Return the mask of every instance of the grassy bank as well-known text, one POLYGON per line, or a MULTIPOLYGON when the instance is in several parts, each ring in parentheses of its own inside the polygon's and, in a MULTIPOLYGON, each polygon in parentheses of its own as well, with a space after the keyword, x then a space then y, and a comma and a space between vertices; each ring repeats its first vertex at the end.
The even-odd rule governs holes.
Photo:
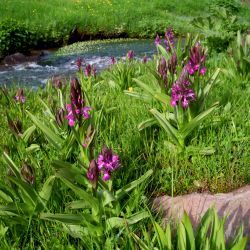
MULTIPOLYGON (((0 181, 0 226, 2 239, 0 245, 4 249, 12 248, 23 249, 37 248, 54 249, 135 249, 160 247, 168 242, 169 249, 178 249, 177 246, 183 245, 182 249, 190 249, 189 243, 182 242, 183 237, 200 249, 200 245, 212 246, 225 244, 223 223, 210 211, 206 216, 202 230, 193 236, 189 220, 186 216, 176 230, 176 225, 167 228, 166 233, 156 222, 158 217, 150 212, 152 198, 162 194, 175 195, 189 193, 193 191, 217 193, 230 191, 250 182, 249 159, 249 89, 249 44, 248 37, 239 33, 230 46, 230 53, 211 54, 198 42, 199 38, 186 37, 183 44, 183 39, 174 42, 171 30, 168 30, 168 46, 163 43, 157 45, 157 53, 151 61, 141 62, 134 58, 132 52, 128 53, 126 60, 116 62, 97 76, 93 65, 86 65, 77 60, 78 70, 72 80, 49 81, 46 86, 35 91, 27 88, 22 90, 17 87, 1 88, 0 97, 0 155, 1 176, 0 181)), ((246 242, 241 230, 233 244, 239 244, 238 249, 243 250, 246 242)))
MULTIPOLYGON (((6 46, 8 51, 12 45, 18 47, 9 53, 12 53, 19 49, 25 51, 26 47, 36 47, 40 48, 54 46, 59 46, 79 40, 86 40, 100 38, 106 38, 123 37, 138 38, 153 37, 158 33, 163 33, 166 27, 172 26, 177 34, 182 34, 195 31, 195 28, 190 23, 194 18, 207 15, 213 3, 224 1, 195 1, 190 0, 180 1, 170 1, 156 0, 149 2, 145 0, 139 1, 132 0, 128 1, 103 0, 103 1, 90 1, 57 0, 53 1, 7 0, 2 0, 0 7, 0 21, 6 21, 6 23, 0 30, 0 37, 2 41, 2 47, 7 36, 2 30, 9 30, 7 34, 11 33, 9 41, 14 34, 21 34, 21 37, 15 38, 15 45, 7 43, 6 46), (18 23, 9 23, 10 28, 6 28, 11 19, 16 20, 18 23), (22 46, 18 46, 19 42, 22 46), (23 37, 28 37, 23 40, 23 37)), ((236 4, 231 4, 237 7, 235 11, 240 20, 245 22, 249 22, 250 10, 249 4, 245 3, 240 4, 236 0, 236 4)))

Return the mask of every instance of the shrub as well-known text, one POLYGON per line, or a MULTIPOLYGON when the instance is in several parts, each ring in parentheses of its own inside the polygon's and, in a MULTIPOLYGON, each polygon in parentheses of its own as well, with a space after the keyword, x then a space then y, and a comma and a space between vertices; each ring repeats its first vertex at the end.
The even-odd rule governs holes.
POLYGON ((26 52, 28 49, 32 40, 32 32, 28 29, 24 23, 17 22, 16 20, 11 19, 7 19, 1 22, 0 23, 0 58, 12 53, 19 52, 26 52))

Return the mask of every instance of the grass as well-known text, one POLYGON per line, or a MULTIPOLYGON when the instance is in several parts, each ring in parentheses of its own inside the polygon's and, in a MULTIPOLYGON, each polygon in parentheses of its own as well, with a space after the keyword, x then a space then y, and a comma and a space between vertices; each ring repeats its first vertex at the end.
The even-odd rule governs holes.
MULTIPOLYGON (((147 207, 150 203, 151 198, 161 194, 176 195, 188 193, 195 191, 216 193, 230 191, 250 182, 249 157, 250 142, 249 137, 250 118, 249 105, 249 73, 241 74, 230 65, 231 55, 225 54, 211 54, 206 61, 207 72, 204 78, 200 78, 205 83, 218 66, 223 69, 207 101, 208 108, 217 100, 220 104, 214 114, 197 127, 188 139, 189 144, 198 149, 212 147, 215 151, 210 155, 194 154, 184 151, 175 158, 165 143, 170 139, 166 132, 157 124, 140 131, 138 129, 138 124, 152 116, 149 111, 153 107, 160 107, 156 101, 144 102, 124 94, 124 90, 143 91, 132 78, 147 77, 150 84, 154 83, 149 73, 157 74, 157 57, 146 64, 135 61, 120 62, 95 77, 88 78, 80 73, 76 73, 84 90, 86 100, 90 100, 93 108, 93 121, 96 132, 93 142, 93 156, 97 157, 105 142, 120 158, 122 167, 112 174, 112 181, 107 182, 107 189, 120 189, 144 175, 151 168, 154 174, 145 182, 123 197, 117 207, 115 213, 118 218, 123 220, 147 207), (234 78, 229 77, 226 70, 233 72, 234 78)), ((12 163, 6 160, 5 153, 9 155, 19 170, 25 161, 34 168, 36 181, 35 185, 29 185, 23 181, 25 187, 39 192, 48 177, 55 175, 57 179, 54 184, 51 197, 44 212, 59 214, 69 213, 73 216, 92 216, 99 219, 93 206, 80 208, 72 212, 69 207, 69 203, 79 198, 70 187, 60 181, 59 176, 64 173, 72 185, 78 185, 77 193, 87 190, 93 197, 94 202, 95 195, 85 173, 88 166, 84 160, 84 150, 77 140, 83 138, 80 129, 76 132, 68 126, 64 114, 63 118, 64 124, 60 126, 54 121, 57 108, 69 102, 70 81, 60 91, 52 86, 50 81, 45 88, 40 88, 35 91, 24 87, 26 100, 24 104, 16 103, 13 99, 19 87, 15 86, 0 91, 0 148, 0 170, 2 174, 0 180, 0 216, 0 235, 3 239, 0 244, 3 249, 13 248, 22 249, 38 248, 43 249, 80 249, 134 249, 131 234, 141 235, 141 230, 152 226, 152 219, 145 222, 109 231, 105 229, 99 238, 95 238, 96 230, 99 231, 101 226, 96 221, 84 229, 82 238, 78 238, 79 225, 73 225, 71 236, 66 232, 67 227, 55 221, 44 221, 40 213, 27 217, 25 208, 28 195, 13 180, 17 179, 10 170, 12 163), (41 121, 26 142, 15 134, 8 123, 8 117, 12 120, 19 119, 22 123, 23 131, 29 128, 35 123, 27 114, 26 109, 41 121), (54 170, 53 160, 62 160, 72 164, 62 171, 54 170), (7 194, 16 194, 15 205, 7 205, 9 201, 4 192, 9 187, 7 194), (59 135, 63 142, 63 148, 53 144, 53 134, 59 135), (26 221, 22 224, 15 220, 15 208, 26 221), (50 137, 38 127, 45 123, 50 129, 50 137), (78 170, 77 174, 70 172, 72 165, 78 170), (11 215, 3 213, 7 208, 11 211, 11 215), (93 234, 91 238, 85 232, 93 234), (7 99, 4 91, 8 92, 7 99)), ((104 212, 103 224, 113 211, 115 203, 104 212)), ((104 193, 101 188, 98 198, 104 193)), ((241 62, 247 63, 246 56, 241 62)), ((83 125, 84 133, 88 129, 83 125)))
MULTIPOLYGON (((155 0, 150 2, 143 0, 139 2, 134 0, 126 0, 122 1, 114 0, 92 1, 70 0, 40 1, 21 0, 2 0, 0 8, 0 21, 8 18, 12 18, 26 23, 30 26, 35 27, 43 33, 47 33, 50 26, 55 34, 59 29, 65 36, 76 27, 83 31, 84 35, 115 36, 124 35, 130 37, 154 37, 157 32, 162 33, 166 27, 171 24, 176 31, 180 34, 186 33, 193 30, 190 22, 194 17, 203 16, 207 13, 210 2, 209 0, 201 1, 195 1, 190 0, 180 1, 176 0, 172 1, 155 0)), ((244 4, 240 10, 239 16, 244 19, 249 21, 250 8, 248 4, 244 4)))

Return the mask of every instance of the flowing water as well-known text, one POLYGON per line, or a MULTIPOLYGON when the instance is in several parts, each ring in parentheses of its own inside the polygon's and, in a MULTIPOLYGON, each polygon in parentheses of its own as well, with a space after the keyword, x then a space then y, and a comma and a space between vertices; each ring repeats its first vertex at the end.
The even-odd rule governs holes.
POLYGON ((123 41, 115 42, 93 46, 86 52, 78 53, 69 55, 59 56, 55 52, 49 52, 44 56, 40 58, 37 62, 28 62, 12 66, 2 66, 0 69, 0 85, 6 84, 8 87, 12 84, 35 86, 44 85, 50 77, 61 75, 68 76, 74 74, 77 70, 76 61, 79 57, 83 59, 85 64, 95 65, 98 71, 107 68, 111 63, 111 56, 114 56, 118 60, 125 57, 129 49, 130 50, 134 50, 137 60, 141 60, 144 55, 151 57, 156 51, 153 40, 135 40, 133 41, 123 41))

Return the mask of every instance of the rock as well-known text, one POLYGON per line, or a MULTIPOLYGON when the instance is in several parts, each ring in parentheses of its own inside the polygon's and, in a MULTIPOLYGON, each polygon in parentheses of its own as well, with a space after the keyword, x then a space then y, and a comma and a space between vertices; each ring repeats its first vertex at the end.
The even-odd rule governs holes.
MULTIPOLYGON (((192 193, 187 195, 179 196, 172 198, 169 196, 163 196, 155 198, 153 202, 153 206, 157 211, 162 213, 164 223, 168 222, 170 218, 176 220, 174 221, 181 219, 184 211, 185 210, 189 215, 193 225, 195 229, 196 228, 201 218, 208 209, 209 208, 214 205, 217 210, 220 217, 228 216, 225 225, 225 236, 227 240, 231 239, 235 235, 236 231, 241 225, 242 222, 244 226, 244 234, 248 236, 250 235, 250 185, 249 185, 230 193, 225 193, 217 194, 213 195, 205 193, 192 193)), ((249 240, 247 244, 250 244, 249 240)))
POLYGON ((27 61, 27 57, 21 53, 17 53, 7 56, 3 59, 3 63, 9 65, 11 65, 23 63, 27 61))

